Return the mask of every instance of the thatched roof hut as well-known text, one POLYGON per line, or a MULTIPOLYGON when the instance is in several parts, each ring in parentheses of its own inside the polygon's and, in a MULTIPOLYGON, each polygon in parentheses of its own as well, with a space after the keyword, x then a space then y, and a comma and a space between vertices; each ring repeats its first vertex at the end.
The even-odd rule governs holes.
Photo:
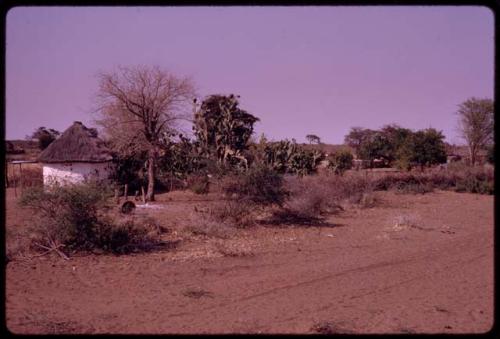
POLYGON ((97 137, 97 133, 95 129, 88 128, 78 121, 75 121, 63 134, 49 145, 38 157, 38 161, 44 163, 88 162, 93 163, 112 161, 111 153, 102 140, 97 137))
POLYGON ((112 157, 111 152, 106 146, 103 140, 99 139, 96 130, 85 127, 82 123, 77 121, 65 131, 42 152, 38 157, 38 161, 43 164, 43 176, 45 185, 50 185, 54 183, 64 184, 82 182, 88 179, 93 178, 99 180, 107 180, 112 167, 112 157))

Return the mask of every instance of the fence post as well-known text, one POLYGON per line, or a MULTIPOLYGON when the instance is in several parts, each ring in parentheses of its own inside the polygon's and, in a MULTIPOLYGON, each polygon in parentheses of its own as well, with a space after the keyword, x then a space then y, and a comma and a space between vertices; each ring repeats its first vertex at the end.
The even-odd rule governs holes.
POLYGON ((20 179, 19 177, 20 185, 20 192, 24 191, 23 190, 23 184, 22 169, 22 165, 23 164, 19 163, 20 179))
POLYGON ((4 187, 8 188, 9 187, 8 172, 8 163, 9 162, 5 161, 5 184, 6 186, 4 187))
POLYGON ((124 196, 126 202, 128 199, 128 184, 125 184, 124 187, 124 196))
POLYGON ((114 195, 117 206, 118 205, 120 201, 119 193, 119 189, 117 188, 115 188, 115 193, 114 195))
POLYGON ((142 196, 142 200, 145 205, 146 202, 145 193, 144 188, 145 187, 141 186, 142 196))

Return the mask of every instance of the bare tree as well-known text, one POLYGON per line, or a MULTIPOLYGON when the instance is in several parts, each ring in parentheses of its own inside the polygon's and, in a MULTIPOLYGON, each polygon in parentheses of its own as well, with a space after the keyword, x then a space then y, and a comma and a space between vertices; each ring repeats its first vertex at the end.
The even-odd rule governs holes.
POLYGON ((460 104, 457 113, 459 117, 458 126, 459 131, 462 137, 468 143, 471 165, 476 163, 478 150, 484 148, 489 144, 493 142, 494 104, 492 100, 487 98, 483 99, 479 99, 473 97, 460 104))
POLYGON ((190 117, 192 100, 195 95, 194 86, 190 78, 180 78, 156 66, 133 66, 131 67, 119 67, 117 71, 111 72, 104 72, 99 74, 99 90, 97 96, 101 118, 98 122, 104 127, 104 131, 111 140, 112 144, 118 152, 147 152, 147 168, 148 184, 146 197, 148 201, 154 201, 154 189, 156 166, 163 138, 169 138, 178 128, 179 120, 186 120, 190 117))

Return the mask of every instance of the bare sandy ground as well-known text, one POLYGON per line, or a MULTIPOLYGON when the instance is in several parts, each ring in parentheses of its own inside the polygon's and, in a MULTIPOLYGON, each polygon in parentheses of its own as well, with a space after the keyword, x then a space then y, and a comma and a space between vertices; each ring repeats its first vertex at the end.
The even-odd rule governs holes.
MULTIPOLYGON (((240 232, 235 239, 217 240, 201 237, 184 240, 178 248, 167 251, 129 256, 93 255, 74 257, 67 261, 54 257, 10 261, 6 269, 6 305, 7 327, 15 333, 315 333, 317 326, 327 326, 330 332, 351 333, 477 333, 489 331, 493 324, 493 196, 438 191, 423 195, 399 195, 389 192, 378 192, 379 202, 375 208, 347 211, 330 218, 331 227, 260 226, 240 232)), ((8 202, 7 227, 15 227, 22 211, 15 210, 8 202)), ((179 213, 187 202, 166 202, 166 212, 179 213)))

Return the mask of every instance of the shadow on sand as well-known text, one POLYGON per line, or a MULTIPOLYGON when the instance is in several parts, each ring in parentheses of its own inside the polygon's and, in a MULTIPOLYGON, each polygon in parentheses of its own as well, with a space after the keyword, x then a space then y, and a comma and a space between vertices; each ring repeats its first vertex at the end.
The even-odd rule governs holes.
POLYGON ((317 217, 311 217, 303 216, 291 213, 287 211, 279 211, 281 212, 276 212, 270 217, 266 219, 259 221, 259 224, 263 226, 283 228, 281 227, 324 227, 328 228, 339 227, 343 227, 346 225, 335 223, 335 224, 327 221, 323 218, 317 217))

